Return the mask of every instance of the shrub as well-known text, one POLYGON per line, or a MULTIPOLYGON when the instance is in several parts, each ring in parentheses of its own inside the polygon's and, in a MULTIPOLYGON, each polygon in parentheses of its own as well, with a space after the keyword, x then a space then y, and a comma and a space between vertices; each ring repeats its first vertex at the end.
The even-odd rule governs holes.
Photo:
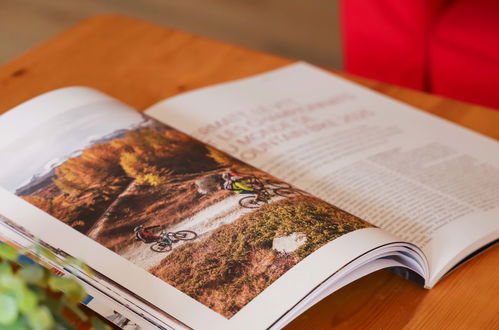
POLYGON ((185 293, 214 309, 223 315, 230 317, 290 268, 304 258, 328 242, 351 231, 371 226, 361 220, 316 198, 308 196, 299 196, 289 198, 263 206, 254 212, 246 214, 232 223, 219 228, 203 240, 178 247, 162 261, 160 265, 152 270, 155 274, 185 293), (307 241, 293 253, 285 255, 278 253, 272 249, 273 238, 289 235, 294 232, 301 232, 307 236, 307 241))
MULTIPOLYGON (((109 329, 105 324, 96 318, 91 320, 80 310, 79 303, 87 296, 83 288, 74 278, 57 276, 45 268, 34 262, 29 262, 25 259, 20 259, 21 254, 13 247, 4 243, 0 243, 0 329, 35 329, 39 330, 52 329, 75 329, 74 325, 66 319, 65 315, 69 314, 87 323, 87 328, 100 329, 109 329)), ((50 258, 56 258, 47 248, 37 247, 39 252, 50 258)), ((80 266, 84 265, 75 259, 68 258, 66 262, 76 263, 80 266)))

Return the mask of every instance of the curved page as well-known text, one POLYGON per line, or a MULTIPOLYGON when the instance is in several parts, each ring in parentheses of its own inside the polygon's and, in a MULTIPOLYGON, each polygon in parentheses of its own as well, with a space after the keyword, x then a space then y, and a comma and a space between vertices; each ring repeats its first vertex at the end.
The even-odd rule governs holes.
POLYGON ((433 279, 426 284, 431 287, 439 277, 473 247, 477 248, 499 238, 499 143, 495 141, 391 99, 304 63, 298 63, 287 67, 245 79, 202 89, 174 97, 151 107, 146 113, 221 149, 392 233, 401 239, 417 245, 424 251, 429 261, 433 279))
POLYGON ((93 90, 81 88, 69 88, 50 93, 22 105, 0 117, 0 214, 26 228, 46 242, 86 261, 90 266, 163 310, 176 319, 191 327, 221 329, 268 327, 326 278, 354 259, 379 246, 393 241, 392 237, 356 217, 194 139, 93 90))

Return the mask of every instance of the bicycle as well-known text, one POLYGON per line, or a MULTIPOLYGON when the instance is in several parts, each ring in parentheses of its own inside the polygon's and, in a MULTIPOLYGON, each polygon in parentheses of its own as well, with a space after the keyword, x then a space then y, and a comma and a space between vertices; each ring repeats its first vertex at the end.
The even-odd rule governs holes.
POLYGON ((157 238, 155 243, 150 246, 150 249, 155 252, 166 252, 171 251, 174 243, 181 241, 185 241, 194 240, 198 235, 194 231, 186 230, 182 230, 175 232, 164 232, 160 233, 159 238, 157 238))
POLYGON ((244 197, 239 200, 239 205, 245 208, 258 208, 263 205, 269 202, 272 196, 271 195, 267 190, 263 189, 259 191, 254 195, 251 195, 244 197))
POLYGON ((286 188, 293 189, 293 187, 289 184, 285 182, 266 179, 267 180, 263 180, 263 185, 267 188, 275 189, 278 188, 286 188))
MULTIPOLYGON (((298 195, 302 195, 305 193, 298 189, 294 188, 287 184, 282 183, 283 186, 274 188, 266 186, 260 190, 255 193, 257 194, 244 197, 239 200, 239 206, 246 208, 258 208, 263 205, 269 202, 273 196, 290 197, 298 195)), ((276 184, 281 184, 280 182, 276 184)))

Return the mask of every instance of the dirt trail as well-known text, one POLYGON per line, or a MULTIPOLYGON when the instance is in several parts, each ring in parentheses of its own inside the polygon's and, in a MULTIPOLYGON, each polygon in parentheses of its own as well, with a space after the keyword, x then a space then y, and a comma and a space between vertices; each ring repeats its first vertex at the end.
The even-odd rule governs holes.
MULTIPOLYGON (((225 199, 218 203, 212 205, 179 223, 167 229, 168 231, 191 230, 198 234, 198 239, 213 230, 224 224, 230 223, 236 220, 242 216, 255 210, 255 209, 244 208, 239 205, 239 200, 244 196, 240 195, 235 195, 225 199)), ((148 269, 159 264, 162 259, 167 256, 169 252, 159 253, 152 251, 149 244, 142 244, 139 246, 133 246, 126 250, 121 255, 135 264, 145 269, 148 269)), ((282 197, 273 197, 272 202, 282 199, 282 197)), ((180 246, 183 242, 174 244, 173 248, 180 246)))
POLYGON ((134 180, 129 183, 126 187, 115 199, 106 209, 102 214, 100 218, 96 220, 93 226, 91 227, 86 235, 91 238, 95 240, 103 229, 107 226, 108 218, 109 211, 113 209, 115 205, 119 203, 124 196, 128 194, 132 190, 134 186, 136 181, 134 180))

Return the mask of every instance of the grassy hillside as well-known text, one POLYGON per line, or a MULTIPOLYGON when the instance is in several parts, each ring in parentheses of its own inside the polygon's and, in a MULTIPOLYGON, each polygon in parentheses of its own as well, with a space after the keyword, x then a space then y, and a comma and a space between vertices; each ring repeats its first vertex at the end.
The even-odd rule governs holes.
POLYGON ((371 227, 367 223, 320 200, 309 196, 297 196, 266 205, 251 213, 247 214, 230 224, 224 225, 202 240, 178 247, 157 266, 153 268, 151 272, 200 302, 229 318, 233 315, 263 290, 298 262, 328 242, 340 236, 357 229, 371 227), (305 233, 307 241, 295 251, 289 254, 278 253, 272 247, 273 239, 289 235, 295 232, 305 233))

